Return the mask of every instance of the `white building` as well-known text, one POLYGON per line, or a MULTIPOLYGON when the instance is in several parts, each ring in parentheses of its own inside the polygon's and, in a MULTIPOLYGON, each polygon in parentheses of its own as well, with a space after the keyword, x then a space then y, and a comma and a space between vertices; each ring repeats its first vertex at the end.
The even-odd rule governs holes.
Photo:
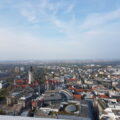
POLYGON ((8 83, 2 80, 0 82, 0 89, 4 88, 8 86, 8 83))
POLYGON ((32 84, 30 83, 34 82, 33 72, 33 68, 31 66, 30 69, 28 72, 28 78, 29 82, 27 83, 32 84))

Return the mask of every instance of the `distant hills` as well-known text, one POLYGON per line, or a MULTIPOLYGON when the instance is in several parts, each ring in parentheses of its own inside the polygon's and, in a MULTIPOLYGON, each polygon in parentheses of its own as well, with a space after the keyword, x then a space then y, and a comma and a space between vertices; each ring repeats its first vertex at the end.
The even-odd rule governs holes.
POLYGON ((116 64, 120 64, 120 60, 2 60, 1 59, 0 64, 111 64, 115 65, 116 64))

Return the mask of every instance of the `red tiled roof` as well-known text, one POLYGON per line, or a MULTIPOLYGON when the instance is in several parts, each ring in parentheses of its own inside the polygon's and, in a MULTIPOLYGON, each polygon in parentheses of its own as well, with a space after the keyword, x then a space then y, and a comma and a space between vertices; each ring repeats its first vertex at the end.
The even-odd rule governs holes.
POLYGON ((110 98, 106 95, 99 95, 100 98, 110 98))
POLYGON ((73 90, 77 92, 90 92, 92 90, 90 89, 79 89, 70 87, 67 89, 72 90, 73 90))
POLYGON ((75 94, 74 96, 73 94, 73 98, 77 100, 80 100, 81 99, 81 95, 79 95, 75 94))
POLYGON ((74 81, 78 79, 75 78, 72 78, 68 79, 68 81, 74 81))
POLYGON ((15 80, 16 83, 24 83, 26 81, 24 80, 15 80))

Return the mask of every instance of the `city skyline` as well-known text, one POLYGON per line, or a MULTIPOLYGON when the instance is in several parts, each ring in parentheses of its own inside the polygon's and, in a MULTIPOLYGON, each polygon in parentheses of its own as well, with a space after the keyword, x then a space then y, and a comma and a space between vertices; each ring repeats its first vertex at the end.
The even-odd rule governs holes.
POLYGON ((22 1, 16 0, 17 1, 11 0, 0 1, 0 21, 1 19, 0 26, 0 52, 1 60, 27 60, 31 59, 48 60, 48 59, 53 60, 65 60, 76 60, 80 59, 81 60, 88 59, 93 60, 91 59, 104 60, 120 60, 119 52, 120 50, 119 43, 120 45, 120 1, 118 0, 115 1, 111 0, 68 0, 38 0, 34 1, 30 0, 29 1, 25 0, 20 0, 22 1))

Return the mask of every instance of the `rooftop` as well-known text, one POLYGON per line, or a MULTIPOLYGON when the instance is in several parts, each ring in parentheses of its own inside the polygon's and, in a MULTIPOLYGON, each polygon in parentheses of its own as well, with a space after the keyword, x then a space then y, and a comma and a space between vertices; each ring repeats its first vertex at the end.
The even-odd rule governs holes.
MULTIPOLYGON (((53 119, 47 118, 37 118, 31 117, 27 117, 13 116, 4 116, 0 115, 0 120, 56 120, 58 119, 54 119, 52 118, 53 119)), ((60 119, 59 118, 59 120, 60 120, 60 119)))

